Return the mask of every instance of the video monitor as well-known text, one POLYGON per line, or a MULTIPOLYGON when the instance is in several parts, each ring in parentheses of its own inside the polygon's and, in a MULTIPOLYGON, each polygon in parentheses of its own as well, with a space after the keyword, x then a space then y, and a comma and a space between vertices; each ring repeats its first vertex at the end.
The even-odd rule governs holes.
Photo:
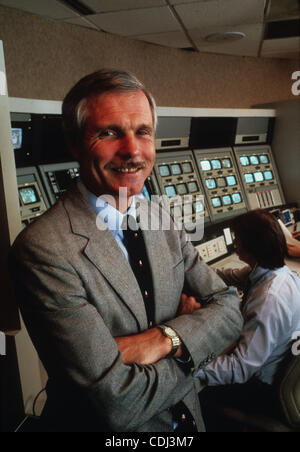
POLYGON ((269 171, 265 171, 264 173, 264 177, 266 181, 269 181, 274 179, 274 176, 272 171, 271 170, 269 171))
POLYGON ((12 135, 13 149, 16 150, 20 149, 22 148, 23 136, 23 132, 22 128, 13 128, 11 129, 12 135))
POLYGON ((230 196, 232 196, 232 200, 234 204, 238 204, 242 203, 242 197, 240 193, 235 193, 230 196))
POLYGON ((206 179, 205 183, 206 183, 207 188, 210 190, 215 189, 217 187, 216 180, 213 178, 209 178, 211 179, 206 179))
POLYGON ((31 186, 23 187, 19 188, 19 194, 23 204, 24 206, 36 203, 40 201, 40 199, 37 193, 36 189, 33 185, 31 186))
POLYGON ((230 195, 226 195, 222 197, 223 205, 225 206, 232 205, 232 200, 230 195))
POLYGON ((270 163, 269 158, 269 156, 267 155, 260 155, 259 157, 261 165, 262 164, 268 164, 270 163))
POLYGON ((222 165, 220 160, 216 159, 215 160, 211 160, 212 169, 214 170, 221 169, 222 169, 222 165))
POLYGON ((250 156, 250 159, 251 165, 259 165, 259 160, 258 156, 254 155, 250 156))
POLYGON ((200 213, 204 211, 204 206, 203 202, 199 201, 194 203, 193 204, 195 213, 200 213))
POLYGON ((211 164, 209 160, 204 160, 200 162, 201 169, 204 171, 210 171, 212 169, 211 164))
POLYGON ((217 208, 222 206, 222 203, 220 197, 215 197, 211 199, 211 200, 213 207, 217 208))
POLYGON ((172 197, 177 195, 176 190, 174 185, 169 186, 165 187, 165 191, 168 197, 172 197))
POLYGON ((263 182, 264 180, 264 176, 262 172, 255 172, 254 174, 255 182, 263 182))
POLYGON ((199 191, 199 189, 198 185, 196 181, 192 181, 187 183, 188 187, 189 193, 195 193, 199 191))
POLYGON ((183 184, 178 184, 177 187, 177 193, 180 195, 184 195, 188 193, 188 192, 186 184, 182 183, 183 184))
POLYGON ((182 174, 182 170, 180 165, 178 164, 172 164, 171 166, 171 170, 173 175, 180 175, 182 174))
POLYGON ((227 185, 226 181, 224 177, 219 177, 221 178, 217 178, 217 184, 218 188, 223 188, 227 186, 227 185))
POLYGON ((160 167, 159 165, 159 170, 160 174, 162 177, 166 177, 171 175, 170 170, 168 165, 161 165, 160 167))
POLYGON ((249 166, 250 164, 249 158, 246 156, 241 156, 240 158, 240 162, 242 166, 249 166))
POLYGON ((222 162, 223 168, 232 168, 232 164, 231 159, 227 158, 229 159, 223 159, 222 162))
POLYGON ((182 170, 184 174, 192 173, 193 171, 193 167, 191 163, 189 162, 185 162, 183 163, 182 164, 182 170))
POLYGON ((254 183, 254 177, 252 173, 248 173, 244 175, 245 179, 245 182, 249 184, 252 183, 254 183))
POLYGON ((227 176, 226 178, 228 186, 233 186, 237 185, 237 181, 235 176, 227 176))

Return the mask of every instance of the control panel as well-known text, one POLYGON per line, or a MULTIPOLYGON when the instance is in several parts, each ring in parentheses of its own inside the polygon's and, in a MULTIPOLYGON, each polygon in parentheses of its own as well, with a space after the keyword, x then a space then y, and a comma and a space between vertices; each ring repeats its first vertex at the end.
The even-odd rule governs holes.
POLYGON ((196 248, 203 260, 207 263, 211 262, 227 254, 228 251, 224 235, 222 235, 212 240, 202 244, 198 245, 196 248))
POLYGON ((17 168, 17 178, 19 197, 20 208, 22 224, 25 227, 34 220, 41 215, 49 208, 49 204, 40 179, 37 169, 34 167, 28 167, 24 168, 17 168))
POLYGON ((40 165, 39 170, 41 177, 46 189, 48 197, 53 206, 56 202, 71 185, 79 176, 79 164, 76 162, 69 162, 67 163, 54 164, 44 165, 40 165))
POLYGON ((231 148, 220 149, 198 150, 194 151, 196 160, 210 208, 213 221, 219 221, 244 212, 247 210, 246 201, 243 188, 240 179, 233 153, 231 148))
POLYGON ((263 208, 268 208, 285 204, 274 159, 269 145, 257 147, 255 146, 240 147, 234 148, 245 191, 247 196, 250 209, 263 208))
POLYGON ((197 223, 199 221, 203 221, 203 215, 206 222, 210 221, 209 213, 204 200, 204 194, 198 174, 192 152, 188 150, 186 151, 181 151, 162 153, 158 154, 156 160, 154 169, 159 187, 162 194, 169 199, 171 207, 171 212, 175 218, 185 224, 197 223))

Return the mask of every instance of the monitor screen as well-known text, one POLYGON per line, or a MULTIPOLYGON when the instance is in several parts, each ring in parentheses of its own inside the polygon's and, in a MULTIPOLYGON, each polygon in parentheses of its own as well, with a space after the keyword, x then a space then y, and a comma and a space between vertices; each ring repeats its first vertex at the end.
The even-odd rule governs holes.
POLYGON ((233 186, 237 185, 237 181, 235 176, 227 176, 226 178, 228 186, 233 186))
POLYGON ((210 190, 215 189, 217 187, 216 182, 217 181, 213 178, 209 178, 211 179, 206 179, 205 183, 206 183, 207 188, 210 190))
POLYGON ((272 171, 265 171, 264 174, 265 180, 269 181, 274 179, 274 176, 272 171))
POLYGON ((217 169, 221 169, 222 168, 221 161, 219 160, 211 160, 212 169, 217 170, 217 169))
POLYGON ((268 155, 260 155, 260 163, 263 164, 269 164, 270 162, 269 163, 269 159, 268 155))
POLYGON ((22 202, 24 205, 28 205, 33 204, 39 202, 39 197, 37 193, 36 188, 33 186, 26 186, 28 187, 19 188, 19 192, 22 202))
POLYGON ((174 185, 169 186, 165 187, 165 191, 168 197, 172 197, 177 195, 176 190, 174 185))
POLYGON ((217 185, 219 188, 223 188, 227 186, 226 181, 224 177, 219 177, 221 178, 217 178, 217 185))
POLYGON ((257 172, 255 173, 254 174, 255 182, 263 182, 264 180, 264 176, 262 172, 257 172))
POLYGON ((188 192, 186 184, 182 183, 183 184, 178 184, 177 187, 177 192, 179 195, 183 195, 188 193, 188 192))
POLYGON ((192 181, 187 183, 188 187, 189 193, 195 193, 199 191, 198 185, 196 181, 192 181))
POLYGON ((170 170, 168 165, 163 165, 159 166, 159 171, 161 176, 164 177, 170 176, 170 170))
POLYGON ((193 172, 193 168, 191 163, 189 162, 184 162, 183 164, 182 162, 182 167, 183 173, 188 174, 186 173, 191 173, 193 172))
POLYGON ((221 207, 222 204, 221 201, 220 197, 214 197, 216 198, 212 198, 211 200, 213 207, 217 207, 215 208, 221 207))
POLYGON ((178 164, 172 164, 171 166, 171 170, 173 175, 181 175, 182 173, 181 166, 178 164))
POLYGON ((196 202, 193 204, 195 213, 200 213, 204 211, 204 204, 200 201, 198 202, 196 202))
POLYGON ((22 147, 23 136, 23 132, 22 128, 12 128, 11 131, 12 131, 12 135, 13 149, 16 150, 21 149, 22 147))
POLYGON ((240 162, 242 166, 249 166, 250 164, 249 158, 247 156, 244 156, 240 157, 240 162))
POLYGON ((231 195, 232 197, 233 202, 234 204, 238 204, 242 203, 242 197, 240 193, 235 193, 231 195))
POLYGON ((259 165, 259 161, 258 156, 254 155, 250 156, 250 161, 252 165, 259 165))
POLYGON ((204 160, 200 162, 201 168, 204 171, 210 171, 212 169, 211 166, 210 161, 208 160, 204 160))
POLYGON ((245 182, 248 183, 254 183, 254 177, 252 173, 248 173, 244 175, 245 179, 245 182))
POLYGON ((222 197, 223 205, 225 206, 230 205, 232 204, 232 200, 230 195, 226 195, 222 197))
POLYGON ((229 159, 224 159, 222 160, 222 164, 224 168, 231 168, 232 166, 231 159, 227 158, 229 159))

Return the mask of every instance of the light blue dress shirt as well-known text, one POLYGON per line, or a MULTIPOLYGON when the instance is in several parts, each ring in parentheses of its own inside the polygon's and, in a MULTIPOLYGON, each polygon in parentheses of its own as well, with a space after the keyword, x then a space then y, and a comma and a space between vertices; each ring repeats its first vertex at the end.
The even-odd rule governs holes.
MULTIPOLYGON (((276 270, 269 270, 258 267, 249 274, 250 289, 243 309, 244 325, 242 333, 236 346, 229 355, 221 355, 204 369, 197 372, 195 376, 200 378, 201 382, 212 386, 216 385, 241 384, 247 382, 253 376, 266 383, 272 384, 280 363, 287 353, 290 347, 293 333, 300 330, 300 279, 285 266, 276 270)), ((227 270, 223 274, 223 278, 227 284, 237 284, 239 270, 234 271, 234 281, 230 278, 231 273, 227 270)), ((241 276, 245 277, 245 268, 240 271, 241 276)), ((218 271, 219 274, 222 278, 222 273, 218 271)))

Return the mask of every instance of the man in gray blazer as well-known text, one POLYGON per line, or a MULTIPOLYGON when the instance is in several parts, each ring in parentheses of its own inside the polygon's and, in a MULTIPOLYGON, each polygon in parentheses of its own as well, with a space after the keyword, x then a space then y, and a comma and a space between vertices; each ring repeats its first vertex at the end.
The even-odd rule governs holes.
POLYGON ((155 157, 154 134, 156 120, 155 105, 151 95, 135 77, 125 72, 104 70, 90 75, 79 81, 66 97, 63 106, 64 126, 69 147, 74 157, 80 164, 81 181, 75 185, 44 215, 20 234, 13 247, 11 262, 19 305, 29 333, 49 376, 47 387, 47 403, 42 416, 45 430, 54 431, 167 432, 174 431, 174 408, 182 401, 194 418, 198 431, 204 430, 197 394, 192 373, 210 362, 238 337, 242 327, 242 322, 236 290, 228 287, 201 259, 183 231, 178 230, 172 219, 168 230, 149 228, 149 219, 155 220, 166 214, 161 206, 137 198, 153 168, 155 157), (130 265, 129 253, 120 223, 127 212, 139 221, 151 271, 153 299, 146 292, 142 293, 136 277, 130 265), (108 203, 99 208, 97 197, 109 194, 108 203), (152 302, 153 319, 149 320, 146 305, 152 302), (113 216, 120 220, 114 226, 110 223, 113 216), (188 295, 181 298, 183 291, 188 295))

